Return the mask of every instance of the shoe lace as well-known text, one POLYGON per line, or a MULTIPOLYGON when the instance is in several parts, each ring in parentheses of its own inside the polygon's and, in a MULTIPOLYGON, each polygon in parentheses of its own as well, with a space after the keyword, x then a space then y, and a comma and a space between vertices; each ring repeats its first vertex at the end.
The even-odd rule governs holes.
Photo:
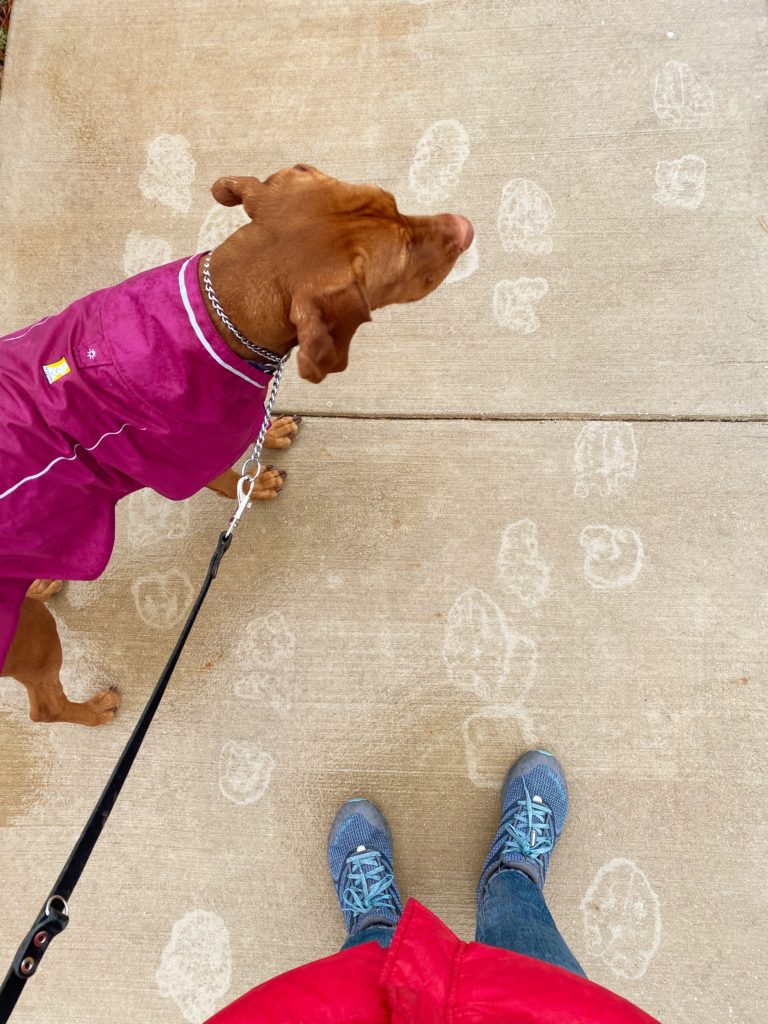
POLYGON ((554 843, 552 837, 552 811, 546 804, 532 799, 524 780, 523 783, 525 797, 513 804, 513 814, 503 825, 509 837, 504 844, 502 855, 513 852, 518 853, 532 860, 541 866, 541 859, 553 849, 554 843))
POLYGON ((394 884, 394 874, 388 871, 379 852, 373 849, 349 855, 345 862, 349 869, 341 900, 342 910, 356 916, 370 911, 375 908, 384 908, 395 910, 393 890, 394 884))

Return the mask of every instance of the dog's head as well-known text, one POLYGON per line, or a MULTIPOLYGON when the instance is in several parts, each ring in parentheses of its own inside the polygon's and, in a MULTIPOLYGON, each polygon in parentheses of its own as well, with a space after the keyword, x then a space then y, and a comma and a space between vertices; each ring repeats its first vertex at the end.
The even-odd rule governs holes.
POLYGON ((433 291, 449 273, 461 253, 470 247, 474 228, 466 218, 451 214, 409 217, 399 213, 394 197, 377 186, 350 184, 334 179, 313 167, 301 164, 281 170, 263 181, 250 177, 224 177, 211 187, 216 200, 226 206, 242 204, 251 221, 236 234, 258 257, 259 267, 268 267, 271 278, 262 285, 281 298, 286 338, 295 337, 299 345, 298 371, 305 379, 316 382, 347 367, 350 342, 359 325, 371 319, 371 310, 390 304, 417 301, 433 291))

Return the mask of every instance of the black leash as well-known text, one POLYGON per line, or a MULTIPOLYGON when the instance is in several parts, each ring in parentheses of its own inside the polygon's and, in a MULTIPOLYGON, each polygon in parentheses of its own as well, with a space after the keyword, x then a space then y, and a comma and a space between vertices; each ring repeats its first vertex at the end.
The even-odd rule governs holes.
POLYGON ((66 927, 69 921, 68 902, 124 784, 164 693, 183 648, 223 557, 232 542, 232 524, 230 530, 220 535, 203 584, 169 659, 130 738, 127 743, 90 817, 33 926, 21 944, 0 989, 0 1024, 6 1024, 28 979, 35 973, 50 941, 66 927))

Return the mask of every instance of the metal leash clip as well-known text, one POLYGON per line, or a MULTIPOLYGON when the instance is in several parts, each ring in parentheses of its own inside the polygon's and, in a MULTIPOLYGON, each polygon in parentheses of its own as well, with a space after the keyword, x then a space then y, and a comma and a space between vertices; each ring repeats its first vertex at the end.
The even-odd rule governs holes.
POLYGON ((251 495, 262 469, 260 458, 264 440, 271 420, 271 414, 282 376, 290 354, 289 352, 281 361, 273 376, 271 389, 265 408, 265 413, 260 432, 251 453, 241 467, 241 475, 237 485, 238 505, 223 536, 229 538, 238 524, 243 513, 252 504, 251 495), (256 465, 255 473, 247 471, 251 465, 256 465))
POLYGON ((242 472, 237 484, 237 488, 238 504, 235 512, 231 518, 227 529, 224 536, 229 537, 237 526, 244 511, 251 506, 252 502, 251 498, 251 494, 261 471, 261 463, 257 461, 255 473, 251 474, 246 473, 245 469, 248 463, 254 461, 250 456, 243 467, 242 472))

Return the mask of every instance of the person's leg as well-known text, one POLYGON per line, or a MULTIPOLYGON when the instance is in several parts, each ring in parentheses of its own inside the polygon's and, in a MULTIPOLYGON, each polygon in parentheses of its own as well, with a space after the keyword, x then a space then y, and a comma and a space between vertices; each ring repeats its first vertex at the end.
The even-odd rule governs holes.
POLYGON ((375 805, 361 797, 346 802, 338 812, 331 827, 328 843, 328 863, 344 919, 347 937, 341 949, 345 949, 370 941, 375 941, 385 948, 389 946, 402 910, 401 899, 394 879, 391 834, 385 818, 375 805))
POLYGON ((478 905, 476 938, 478 942, 510 950, 550 963, 586 977, 585 973, 561 936, 547 907, 543 893, 530 877, 519 870, 509 869, 499 871, 491 878, 478 905))
POLYGON ((350 948, 366 942, 373 941, 377 942, 382 948, 388 948, 391 943, 395 930, 394 926, 374 925, 370 925, 362 928, 353 935, 347 938, 341 947, 342 950, 350 948))
POLYGON ((482 871, 477 893, 478 902, 476 941, 506 949, 548 962, 585 977, 585 973, 561 936, 547 907, 542 890, 552 851, 564 827, 568 808, 567 788, 562 768, 553 756, 542 751, 530 751, 513 765, 502 788, 502 821, 482 871))

